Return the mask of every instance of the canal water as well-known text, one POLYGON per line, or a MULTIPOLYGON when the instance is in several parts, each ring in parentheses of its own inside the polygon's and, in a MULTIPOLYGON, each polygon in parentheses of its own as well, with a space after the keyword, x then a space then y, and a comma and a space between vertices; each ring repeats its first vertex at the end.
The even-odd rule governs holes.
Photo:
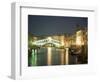
POLYGON ((63 65, 66 63, 65 59, 66 61, 65 57, 66 59, 65 54, 66 54, 64 49, 57 49, 53 47, 46 47, 48 48, 43 47, 37 50, 32 50, 32 57, 30 59, 31 66, 42 66, 55 65, 63 65))

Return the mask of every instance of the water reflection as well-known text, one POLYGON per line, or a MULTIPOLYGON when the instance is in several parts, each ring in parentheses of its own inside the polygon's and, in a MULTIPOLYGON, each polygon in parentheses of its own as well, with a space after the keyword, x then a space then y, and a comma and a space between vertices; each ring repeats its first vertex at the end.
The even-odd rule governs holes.
POLYGON ((52 60, 51 61, 52 55, 51 47, 48 47, 47 50, 47 64, 50 65, 53 63, 51 62, 52 60))
POLYGON ((68 59, 69 53, 68 51, 70 50, 68 48, 64 49, 66 50, 65 55, 65 63, 68 64, 68 62, 69 60, 68 61, 69 57, 68 59))
POLYGON ((42 47, 39 49, 32 49, 32 54, 29 60, 30 60, 29 63, 30 61, 30 66, 39 66, 52 65, 61 65, 68 64, 68 49, 67 48, 65 49, 57 49, 53 47, 42 47))
POLYGON ((64 51, 63 49, 61 52, 61 65, 63 65, 65 61, 64 58, 64 54, 65 56, 64 51))

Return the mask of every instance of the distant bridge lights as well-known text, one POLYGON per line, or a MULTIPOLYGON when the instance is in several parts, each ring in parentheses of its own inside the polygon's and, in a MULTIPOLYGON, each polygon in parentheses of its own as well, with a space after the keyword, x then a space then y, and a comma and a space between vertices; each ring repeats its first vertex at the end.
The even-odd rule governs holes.
POLYGON ((52 44, 56 46, 56 47, 60 47, 61 46, 61 42, 57 40, 55 40, 50 37, 49 37, 46 39, 39 40, 32 42, 33 45, 42 46, 48 44, 52 44))
POLYGON ((50 43, 52 40, 52 39, 53 38, 49 37, 47 38, 50 43))

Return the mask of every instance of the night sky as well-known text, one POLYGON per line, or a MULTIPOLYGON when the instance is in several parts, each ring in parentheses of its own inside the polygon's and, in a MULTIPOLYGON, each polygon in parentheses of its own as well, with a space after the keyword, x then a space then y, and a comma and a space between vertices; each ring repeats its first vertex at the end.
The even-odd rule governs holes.
POLYGON ((80 27, 82 28, 86 28, 88 25, 88 19, 83 17, 70 17, 56 16, 46 16, 32 15, 28 15, 28 31, 29 33, 37 36, 46 35, 54 35, 67 33, 68 34, 73 34, 74 33, 76 29, 76 25, 82 26, 80 27))

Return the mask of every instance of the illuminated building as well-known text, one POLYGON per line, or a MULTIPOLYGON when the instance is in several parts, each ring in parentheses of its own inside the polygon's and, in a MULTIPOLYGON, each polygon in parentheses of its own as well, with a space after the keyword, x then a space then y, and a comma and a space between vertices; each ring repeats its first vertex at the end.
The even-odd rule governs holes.
POLYGON ((83 34, 82 30, 80 30, 76 32, 76 45, 79 45, 80 46, 84 44, 83 41, 83 34))

